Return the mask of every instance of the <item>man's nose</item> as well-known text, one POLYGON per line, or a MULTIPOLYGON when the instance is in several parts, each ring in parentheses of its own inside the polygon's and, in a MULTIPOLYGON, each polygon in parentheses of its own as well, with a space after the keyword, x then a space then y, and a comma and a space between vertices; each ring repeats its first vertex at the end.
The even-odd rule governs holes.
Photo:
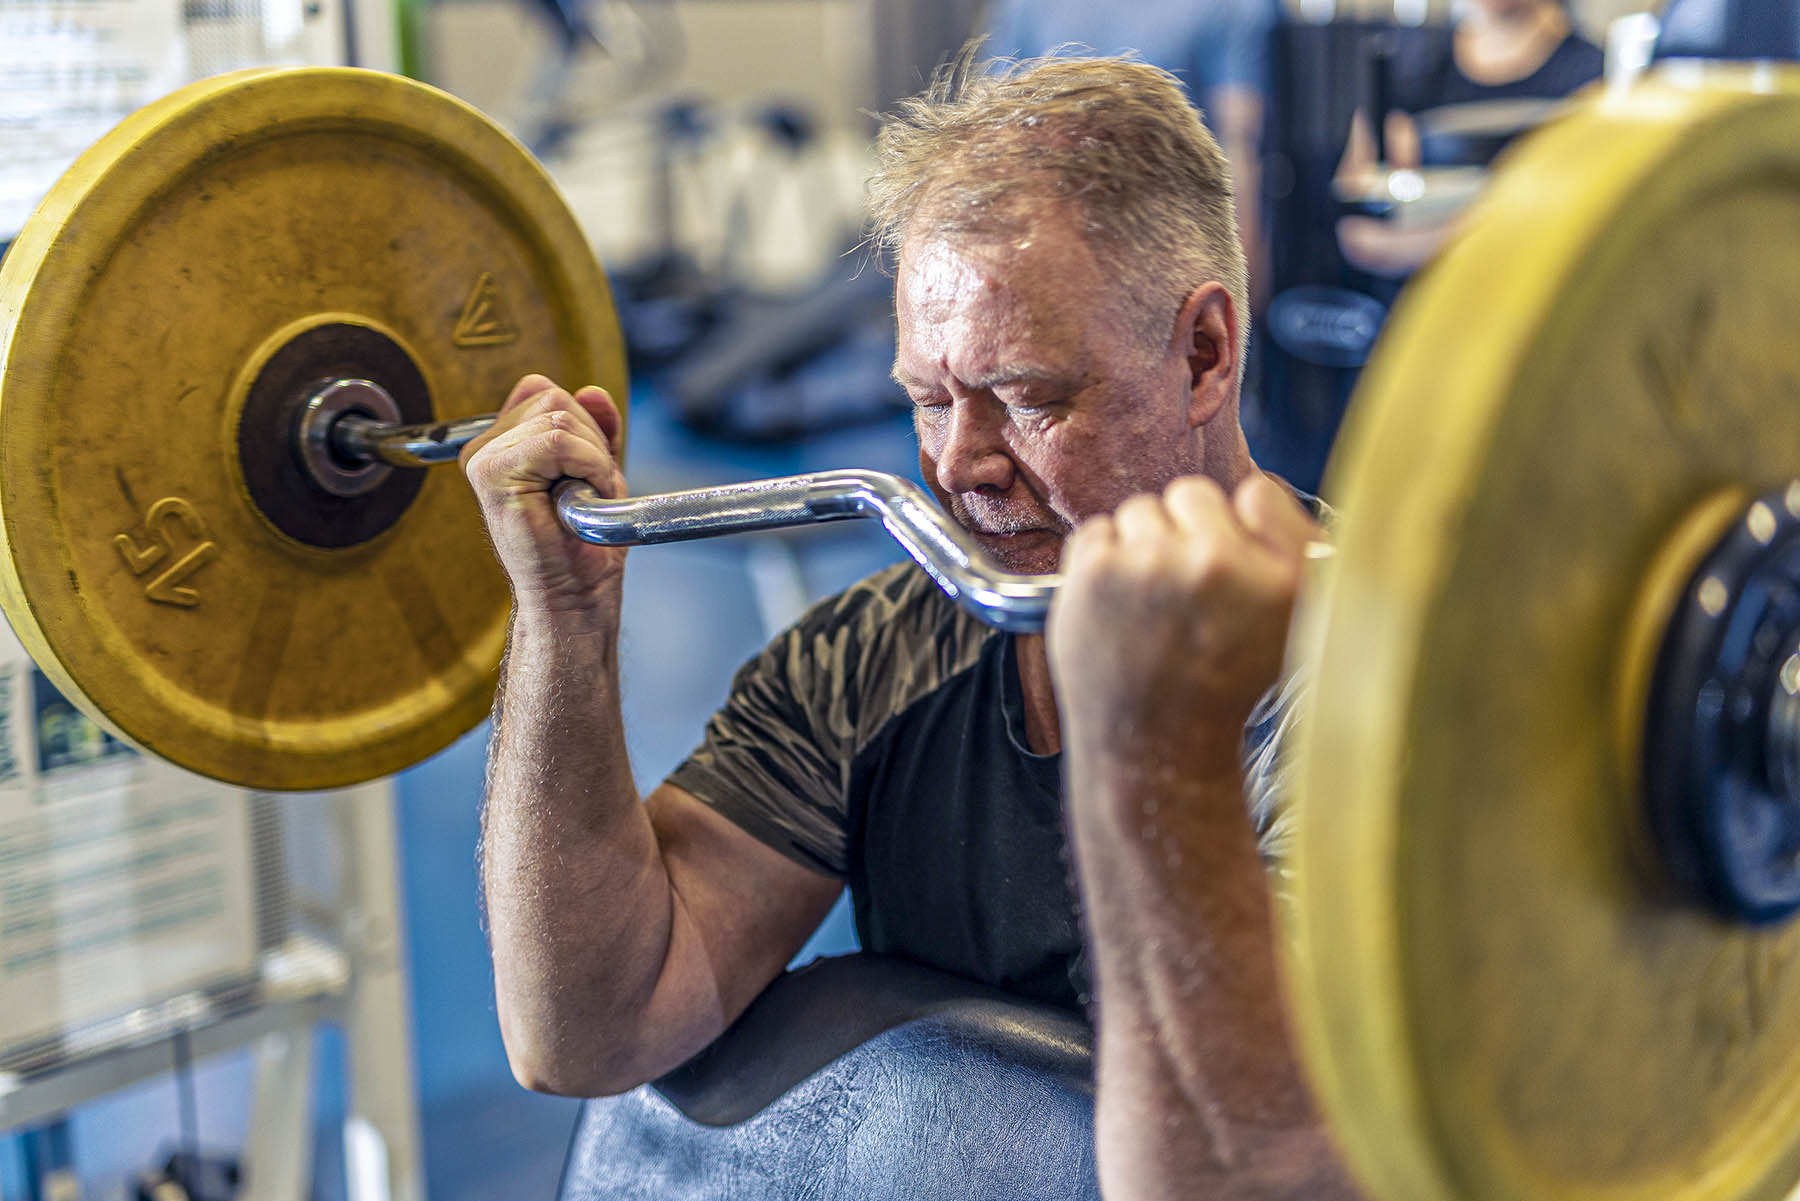
POLYGON ((936 463, 936 474, 940 488, 949 493, 972 492, 983 489, 1005 491, 1011 487, 1015 468, 1004 441, 1002 407, 991 398, 977 395, 957 398, 951 402, 948 429, 936 463))

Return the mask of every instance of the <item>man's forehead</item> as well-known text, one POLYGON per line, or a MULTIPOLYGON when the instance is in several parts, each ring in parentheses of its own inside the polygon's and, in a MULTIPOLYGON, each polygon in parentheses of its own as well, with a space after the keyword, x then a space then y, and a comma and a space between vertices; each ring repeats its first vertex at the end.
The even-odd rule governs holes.
POLYGON ((1066 241, 1059 230, 1035 228, 1003 241, 952 236, 929 236, 909 242, 902 251, 896 275, 896 303, 903 332, 908 325, 957 322, 982 309, 984 322, 1003 316, 1040 325, 1070 324, 1092 307, 1105 282, 1086 246, 1066 241))
MULTIPOLYGON (((1056 243, 1066 232, 1044 222, 1014 231, 1005 239, 920 231, 903 246, 896 279, 897 353, 893 375, 903 386, 937 386, 947 373, 969 388, 989 388, 1008 383, 1059 383, 1081 373, 1101 284, 1089 261, 1071 266, 1067 247, 1056 243)), ((1086 253, 1077 241, 1076 254, 1086 253)))
POLYGON ((914 217, 901 240, 898 264, 903 278, 909 268, 924 269, 924 278, 949 278, 943 272, 953 264, 964 270, 976 269, 1001 282, 1019 274, 1047 272, 1099 272, 1100 263, 1084 230, 1079 212, 1062 203, 1044 203, 1010 210, 1002 220, 975 222, 926 209, 914 217))
POLYGON ((985 294, 996 294, 1007 282, 1010 248, 933 236, 907 242, 901 251, 896 278, 896 300, 905 310, 940 320, 944 310, 954 310, 985 294))

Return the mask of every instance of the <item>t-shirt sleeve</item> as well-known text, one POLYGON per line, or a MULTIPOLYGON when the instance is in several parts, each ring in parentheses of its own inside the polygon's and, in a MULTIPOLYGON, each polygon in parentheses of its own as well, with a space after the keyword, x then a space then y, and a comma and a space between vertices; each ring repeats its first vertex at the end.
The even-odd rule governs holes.
POLYGON ((1266 694, 1247 726, 1243 760, 1246 804, 1256 830, 1263 859, 1273 872, 1283 871, 1293 835, 1293 817, 1289 804, 1293 786, 1291 760, 1294 747, 1294 723, 1306 673, 1297 669, 1266 694))
MULTIPOLYGON (((1275 882, 1278 894, 1286 894, 1290 882, 1288 862, 1295 828, 1291 800, 1294 789, 1293 755, 1296 749, 1296 716, 1312 685, 1310 665, 1298 662, 1264 695, 1247 723, 1243 754, 1245 801, 1258 837, 1260 853, 1275 882)), ((1333 536, 1338 521, 1335 511, 1318 497, 1296 491, 1296 495, 1320 525, 1327 540, 1333 536)))
POLYGON ((846 873, 846 781, 853 740, 853 714, 846 689, 853 675, 857 641, 849 624, 838 620, 846 601, 841 597, 822 602, 738 670, 724 706, 710 719, 701 745, 669 777, 667 782, 688 791, 761 841, 811 869, 840 877, 846 873))

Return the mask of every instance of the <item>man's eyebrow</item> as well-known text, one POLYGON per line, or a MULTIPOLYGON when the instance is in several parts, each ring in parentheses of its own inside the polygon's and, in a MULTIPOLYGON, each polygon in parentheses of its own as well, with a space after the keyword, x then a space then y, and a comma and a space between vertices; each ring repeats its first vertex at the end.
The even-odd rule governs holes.
MULTIPOLYGON (((973 378, 959 381, 973 390, 991 389, 1010 384, 1054 384, 1064 382, 1068 377, 1065 373, 1037 366, 1024 365, 1003 367, 973 378)), ((912 375, 896 364, 890 372, 891 378, 903 387, 928 388, 936 385, 912 375)))

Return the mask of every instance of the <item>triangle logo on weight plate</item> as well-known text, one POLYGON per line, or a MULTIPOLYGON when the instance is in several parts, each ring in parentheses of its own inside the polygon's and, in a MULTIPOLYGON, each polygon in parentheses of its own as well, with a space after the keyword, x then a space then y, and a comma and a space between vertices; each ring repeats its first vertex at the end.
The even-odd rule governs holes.
POLYGON ((453 333, 453 343, 459 347, 473 347, 508 344, 516 340, 519 334, 505 307, 491 273, 482 271, 463 305, 453 333))

